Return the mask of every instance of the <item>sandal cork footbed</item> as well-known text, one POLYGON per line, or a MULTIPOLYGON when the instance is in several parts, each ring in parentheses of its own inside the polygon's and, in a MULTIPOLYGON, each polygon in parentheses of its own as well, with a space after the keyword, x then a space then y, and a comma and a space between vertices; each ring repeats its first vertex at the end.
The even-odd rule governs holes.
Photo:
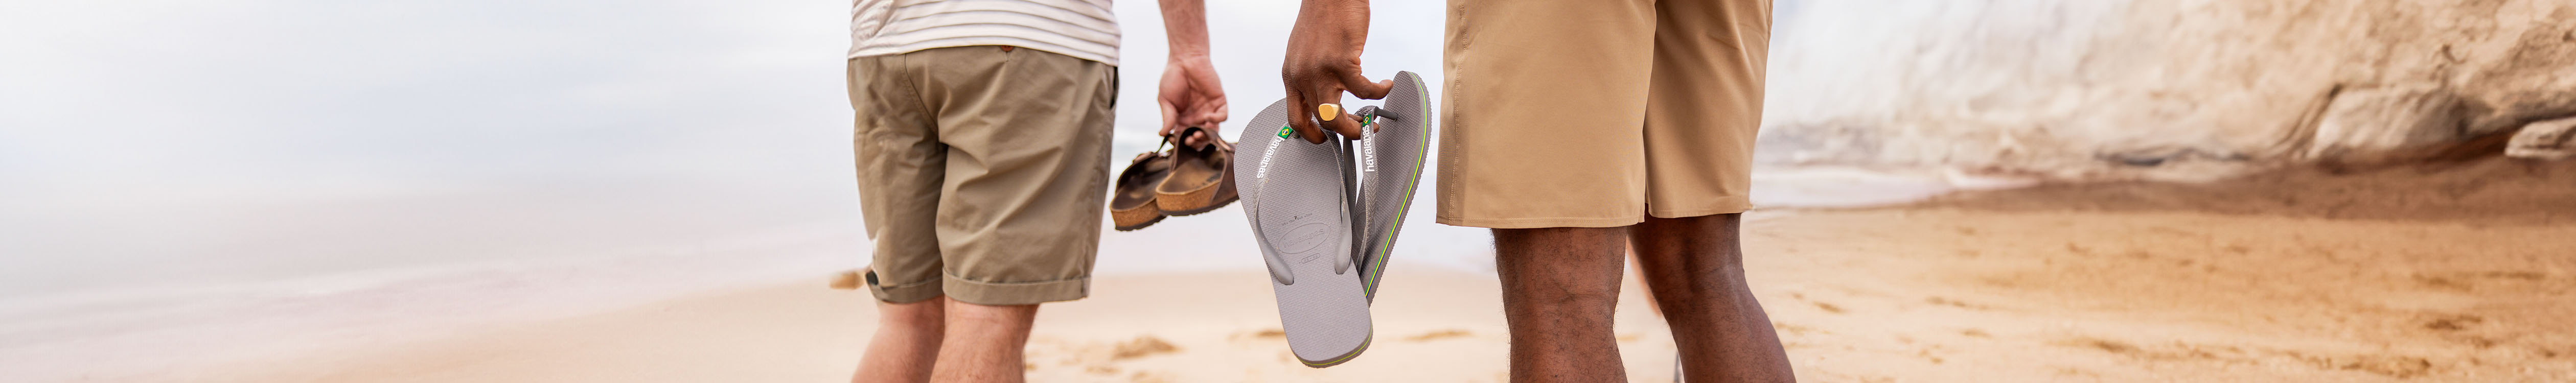
POLYGON ((1207 135, 1214 143, 1201 147, 1183 144, 1176 148, 1171 158, 1171 174, 1153 190, 1157 195, 1155 201, 1164 214, 1174 216, 1194 215, 1222 208, 1240 198, 1232 184, 1231 164, 1233 147, 1202 128, 1190 127, 1178 134, 1173 141, 1185 142, 1193 135, 1207 135))
POLYGON ((1161 184, 1171 172, 1172 156, 1167 152, 1158 151, 1140 155, 1117 177, 1112 199, 1108 205, 1116 231, 1131 231, 1153 225, 1166 217, 1157 202, 1158 196, 1155 192, 1155 187, 1161 184))

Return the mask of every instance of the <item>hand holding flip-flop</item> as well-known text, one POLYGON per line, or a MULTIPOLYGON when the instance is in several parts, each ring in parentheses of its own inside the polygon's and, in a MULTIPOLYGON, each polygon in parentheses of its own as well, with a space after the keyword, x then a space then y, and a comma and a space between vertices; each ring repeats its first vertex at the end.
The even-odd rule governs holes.
POLYGON ((1304 2, 1290 38, 1282 72, 1286 88, 1286 98, 1292 110, 1316 110, 1316 119, 1290 118, 1289 124, 1306 142, 1320 144, 1326 141, 1326 129, 1354 140, 1363 137, 1359 120, 1339 107, 1343 91, 1364 99, 1383 99, 1393 86, 1393 81, 1370 81, 1362 75, 1360 57, 1364 49, 1369 21, 1369 3, 1365 0, 1310 0, 1304 2))

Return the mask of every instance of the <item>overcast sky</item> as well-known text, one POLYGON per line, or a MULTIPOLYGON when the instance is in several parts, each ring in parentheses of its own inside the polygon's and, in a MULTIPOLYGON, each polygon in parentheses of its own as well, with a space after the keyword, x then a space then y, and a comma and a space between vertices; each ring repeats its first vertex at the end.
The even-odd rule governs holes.
MULTIPOLYGON (((0 83, 0 173, 19 186, 88 195, 108 189, 159 188, 155 193, 283 187, 337 189, 408 188, 422 182, 649 176, 770 170, 829 171, 847 168, 847 111, 840 70, 847 39, 845 2, 608 1, 454 1, 352 2, 274 0, 13 3, 1 14, 0 83)), ((1236 104, 1250 110, 1278 97, 1277 62, 1295 5, 1288 1, 1220 1, 1209 12, 1220 66, 1236 104)), ((1431 74, 1438 69, 1438 2, 1381 3, 1368 64, 1375 76, 1403 69, 1431 74)), ((1124 1, 1117 6, 1127 36, 1120 127, 1135 133, 1156 122, 1151 94, 1164 49, 1153 1, 1124 1)))
MULTIPOLYGON (((518 1, 129 0, 125 1, 19 1, 0 5, 0 255, 0 296, 123 285, 217 283, 544 254, 580 254, 612 247, 670 245, 783 226, 823 226, 859 235, 843 65, 849 38, 847 1, 588 0, 518 1)), ((1296 5, 1291 0, 1218 0, 1207 4, 1215 59, 1234 108, 1230 132, 1282 94, 1277 72, 1296 5)), ((1159 116, 1153 96, 1166 48, 1154 1, 1124 0, 1115 5, 1123 35, 1117 159, 1150 147, 1159 116)), ((1372 79, 1414 70, 1438 93, 1444 1, 1377 1, 1364 65, 1372 79)))
MULTIPOLYGON (((97 285, 108 274, 220 280, 273 277, 387 266, 367 258, 406 258, 423 264, 570 241, 627 241, 685 232, 715 232, 814 222, 856 222, 848 108, 843 83, 849 4, 842 1, 501 1, 138 0, 109 2, 11 2, 0 10, 0 103, 0 254, 1 294, 97 285)), ((1208 12, 1216 59, 1236 112, 1229 131, 1281 94, 1277 69, 1295 4, 1290 1, 1212 1, 1208 12)), ((1125 37, 1118 127, 1121 153, 1144 150, 1159 119, 1152 96, 1165 49, 1155 2, 1129 0, 1116 4, 1125 37)), ((1438 79, 1442 3, 1437 1, 1381 1, 1366 64, 1373 78, 1408 69, 1438 79)))

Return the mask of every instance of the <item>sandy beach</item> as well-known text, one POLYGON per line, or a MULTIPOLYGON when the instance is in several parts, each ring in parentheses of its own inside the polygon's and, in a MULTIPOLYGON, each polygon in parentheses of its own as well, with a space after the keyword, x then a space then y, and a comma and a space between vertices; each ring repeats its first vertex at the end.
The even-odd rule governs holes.
MULTIPOLYGON (((1571 116, 1656 109, 1654 156, 1705 155, 1752 168, 1752 179, 1700 179, 1748 194, 1744 268, 1803 382, 2576 382, 2576 22, 2576 0, 2231 1, 1779 0, 1714 13, 1666 6, 1606 19, 1569 11, 1554 18, 1724 24, 1720 34, 1659 33, 1653 57, 1549 48, 1528 26, 1499 23, 1443 1, 1378 1, 1328 9, 1359 23, 1323 23, 1299 1, 1085 1, 833 2, 652 1, 602 4, 510 1, 359 2, 305 1, 19 1, 0 14, 0 256, 0 383, 841 382, 850 378, 878 319, 870 293, 829 287, 838 274, 869 264, 886 202, 1035 217, 1016 207, 1065 201, 981 199, 983 180, 1076 180, 1081 166, 1016 174, 1011 145, 1085 154, 1114 172, 1140 152, 1164 150, 1166 124, 1244 133, 1262 106, 1289 96, 1280 63, 1314 64, 1312 47, 1348 45, 1330 69, 1346 77, 1417 76, 1445 107, 1420 120, 1441 123, 1421 183, 1579 190, 1605 186, 1566 178, 1525 185, 1438 179, 1464 161, 1462 133, 1534 121, 1569 149, 1599 131, 1635 132, 1634 114, 1510 122, 1477 103, 1571 116), (871 162, 882 116, 934 116, 942 194, 937 200, 874 198, 888 175, 871 162), (1018 82, 1028 61, 904 75, 851 64, 983 46, 1083 67, 1081 88, 1018 82), (949 101, 889 115, 873 86, 906 80, 915 97, 965 78, 1009 88, 1009 109, 949 101), (1587 58, 1515 62, 1498 71, 1460 64, 1519 53, 1587 58), (1108 138, 1103 156, 1089 140, 1042 139, 1070 127, 1108 138), (1672 129, 1752 129, 1750 154, 1736 135, 1670 134, 1672 129), (1543 92, 1486 84, 1543 72, 1543 92), (1365 29, 1366 34, 1309 39, 1321 25, 1365 29), (1689 109, 1723 110, 1724 119, 1662 119, 1689 109), (1090 110, 1052 125, 1031 112, 1090 110), (1614 91, 1642 77, 1655 92, 1614 91)), ((1101 231, 1089 298, 1041 308, 1025 365, 1033 382, 1506 382, 1509 345, 1488 230, 1436 224, 1439 186, 1416 191, 1373 310, 1373 346, 1348 364, 1313 370, 1292 358, 1244 209, 1219 209, 1131 232, 1101 231)), ((1631 270, 1613 329, 1631 382, 1673 382, 1677 351, 1631 270)), ((1657 190, 1691 174, 1657 158, 1644 173, 1657 190)), ((1350 97, 1343 108, 1402 106, 1350 97)))
MULTIPOLYGON (((1802 380, 1819 382, 2124 381, 2328 381, 2533 382, 2576 379, 2576 281, 2576 199, 2563 192, 2576 167, 2528 165, 2497 160, 2430 169, 2304 170, 2206 185, 2144 184, 2045 185, 2026 189, 1960 194, 1902 207, 1762 212, 1748 228, 1747 256, 1755 289, 1770 311, 1802 380)), ((1357 361, 1329 369, 1308 369, 1288 359, 1263 279, 1252 270, 1102 277, 1089 300, 1046 306, 1029 353, 1033 382, 1502 381, 1505 343, 1496 283, 1486 274, 1398 264, 1376 307, 1377 343, 1357 361)), ((817 382, 845 380, 872 326, 873 313, 865 293, 827 289, 820 275, 812 280, 704 294, 593 315, 499 326, 480 333, 395 347, 335 352, 285 362, 185 372, 179 380, 217 382, 817 382)), ((1670 381, 1673 347, 1630 280, 1617 328, 1632 381, 1670 381)))

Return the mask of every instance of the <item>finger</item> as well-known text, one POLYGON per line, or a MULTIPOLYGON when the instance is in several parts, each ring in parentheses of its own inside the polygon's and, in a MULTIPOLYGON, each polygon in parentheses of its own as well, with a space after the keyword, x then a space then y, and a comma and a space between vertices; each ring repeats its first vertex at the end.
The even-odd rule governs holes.
POLYGON ((1345 112, 1334 120, 1324 123, 1328 129, 1345 137, 1351 139, 1359 139, 1363 138, 1362 128, 1358 125, 1358 117, 1345 112))
POLYGON ((1202 101, 1181 114, 1184 126, 1192 126, 1209 129, 1211 133, 1217 133, 1216 128, 1228 119, 1228 113, 1226 107, 1222 101, 1202 101))
POLYGON ((1314 118, 1311 112, 1299 112, 1298 109, 1310 110, 1316 103, 1310 102, 1305 93, 1298 90, 1294 87, 1290 87, 1286 92, 1292 114, 1289 123, 1291 129, 1298 133, 1304 141, 1314 144, 1324 143, 1326 137, 1322 130, 1314 124, 1314 118))
MULTIPOLYGON (((1361 129, 1358 125, 1356 117, 1350 114, 1348 108, 1335 108, 1335 110, 1328 111, 1318 110, 1318 114, 1329 112, 1331 117, 1328 121, 1322 122, 1324 128, 1350 139, 1361 139, 1361 129)), ((1317 101, 1318 105, 1325 104, 1333 104, 1339 107, 1340 99, 1340 91, 1328 92, 1329 96, 1317 101)), ((1319 114, 1318 119, 1323 119, 1325 116, 1319 114)))
POLYGON ((1390 92, 1393 85, 1391 80, 1370 81, 1355 68, 1342 74, 1341 83, 1354 96, 1365 99, 1382 99, 1390 92))
POLYGON ((1229 111, 1228 104, 1221 97, 1211 101, 1203 102, 1202 107, 1207 110, 1199 116, 1202 120, 1201 126, 1214 127, 1229 119, 1229 111))
POLYGON ((1194 104, 1196 108, 1205 112, 1203 116, 1206 120, 1201 126, 1213 127, 1229 118, 1228 101, 1220 83, 1212 72, 1205 75, 1204 81, 1198 82, 1199 90, 1197 100, 1194 104))
POLYGON ((1205 145, 1209 143, 1222 143, 1225 136, 1221 128, 1221 123, 1225 121, 1226 117, 1222 104, 1217 104, 1214 112, 1203 113, 1199 123, 1195 124, 1207 133, 1204 140, 1197 145, 1205 145))
POLYGON ((1173 134, 1176 129, 1180 125, 1178 108, 1168 99, 1158 100, 1162 118, 1161 128, 1158 133, 1158 135, 1167 137, 1173 134))

